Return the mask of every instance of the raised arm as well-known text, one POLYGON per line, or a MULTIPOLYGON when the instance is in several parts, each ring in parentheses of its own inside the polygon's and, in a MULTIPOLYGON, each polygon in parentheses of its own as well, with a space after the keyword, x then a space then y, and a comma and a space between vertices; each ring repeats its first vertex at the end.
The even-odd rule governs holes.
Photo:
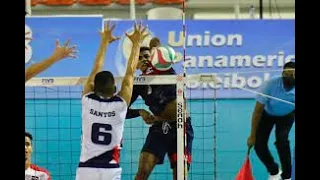
POLYGON ((104 26, 104 30, 100 32, 101 38, 99 49, 96 56, 94 65, 92 70, 84 86, 84 90, 83 91, 82 96, 92 91, 93 91, 94 79, 96 74, 102 70, 104 66, 105 57, 108 45, 114 41, 120 39, 120 37, 115 37, 115 36, 111 34, 115 27, 115 25, 114 24, 111 28, 110 25, 110 21, 104 26))
POLYGON ((77 58, 76 57, 75 53, 77 52, 75 48, 77 47, 75 46, 69 46, 70 42, 70 40, 69 40, 62 46, 61 47, 58 39, 56 42, 56 48, 52 56, 38 63, 32 65, 25 70, 25 82, 26 82, 35 76, 47 69, 54 64, 59 61, 68 57, 75 58, 77 58))
POLYGON ((141 22, 139 25, 135 24, 134 27, 134 33, 131 35, 126 34, 127 37, 131 40, 132 44, 132 48, 130 56, 128 62, 126 71, 119 94, 127 103, 129 106, 131 99, 133 87, 133 79, 136 70, 139 57, 140 49, 141 44, 144 38, 149 34, 145 33, 146 27, 143 28, 141 22))
POLYGON ((138 97, 138 93, 139 89, 135 89, 134 87, 133 91, 131 101, 128 107, 127 113, 126 115, 126 119, 130 119, 135 118, 141 116, 144 121, 148 124, 152 124, 153 123, 155 119, 153 115, 149 112, 144 109, 131 109, 130 107, 134 102, 137 98, 138 97))
POLYGON ((135 118, 139 116, 140 116, 139 111, 141 109, 131 109, 131 106, 136 100, 139 96, 139 92, 141 91, 139 87, 140 86, 134 85, 133 88, 131 100, 128 106, 127 114, 126 115, 126 119, 130 119, 135 118))
POLYGON ((251 132, 249 137, 248 140, 247 145, 248 143, 248 148, 251 148, 255 143, 257 129, 263 112, 264 108, 265 105, 257 101, 255 105, 254 111, 253 111, 251 119, 251 132))

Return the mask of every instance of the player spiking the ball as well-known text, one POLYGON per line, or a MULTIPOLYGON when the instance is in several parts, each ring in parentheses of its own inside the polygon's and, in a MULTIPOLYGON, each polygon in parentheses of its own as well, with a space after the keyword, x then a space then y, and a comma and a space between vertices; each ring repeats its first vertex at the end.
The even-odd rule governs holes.
MULTIPOLYGON (((168 154, 173 171, 173 179, 177 180, 177 142, 176 119, 177 100, 176 99, 176 85, 134 85, 132 97, 129 107, 134 103, 138 96, 141 96, 147 106, 148 106, 151 113, 143 109, 128 109, 127 119, 133 118, 141 116, 146 123, 153 125, 149 128, 149 132, 144 145, 140 154, 138 172, 136 173, 135 180, 147 180, 156 164, 163 164, 165 155, 168 154)), ((152 64, 151 55, 151 51, 155 51, 161 44, 159 38, 153 38, 150 42, 149 47, 141 47, 140 50, 138 67, 144 76, 153 75, 173 75, 177 74, 171 66, 168 70, 162 71, 155 68, 152 64)), ((190 118, 188 114, 186 126, 187 140, 187 146, 185 155, 187 156, 188 170, 191 162, 191 154, 193 138, 193 130, 190 118)))

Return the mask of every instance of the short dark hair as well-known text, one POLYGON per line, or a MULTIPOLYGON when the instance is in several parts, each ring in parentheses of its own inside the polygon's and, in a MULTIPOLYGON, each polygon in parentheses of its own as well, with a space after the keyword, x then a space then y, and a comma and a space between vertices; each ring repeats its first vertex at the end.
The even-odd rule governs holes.
POLYGON ((290 61, 290 62, 285 63, 285 66, 284 64, 283 69, 285 69, 290 68, 295 69, 295 62, 290 61))
POLYGON ((33 140, 33 136, 28 132, 25 131, 25 137, 27 137, 32 141, 33 140))
POLYGON ((112 93, 108 91, 113 91, 114 89, 115 80, 113 74, 109 71, 102 71, 98 73, 97 73, 94 80, 94 90, 97 92, 108 93, 112 93))
POLYGON ((151 49, 150 48, 146 46, 142 46, 141 48, 140 46, 140 53, 144 51, 151 51, 151 49))

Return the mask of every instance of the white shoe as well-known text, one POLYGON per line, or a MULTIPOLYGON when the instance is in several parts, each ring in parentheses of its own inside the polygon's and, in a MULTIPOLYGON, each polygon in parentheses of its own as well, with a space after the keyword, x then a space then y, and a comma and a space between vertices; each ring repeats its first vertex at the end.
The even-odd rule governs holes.
POLYGON ((291 180, 291 178, 287 179, 282 179, 285 180, 291 180))
POLYGON ((278 173, 279 174, 273 175, 269 175, 269 176, 268 180, 282 180, 281 175, 282 171, 280 169, 278 173))

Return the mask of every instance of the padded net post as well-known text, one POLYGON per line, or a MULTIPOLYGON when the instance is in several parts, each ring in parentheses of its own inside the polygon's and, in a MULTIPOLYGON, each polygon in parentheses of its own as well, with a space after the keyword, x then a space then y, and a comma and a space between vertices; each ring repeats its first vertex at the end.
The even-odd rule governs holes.
POLYGON ((184 80, 183 76, 179 75, 178 77, 177 75, 177 86, 176 90, 177 96, 177 179, 180 180, 184 180, 185 176, 185 167, 186 169, 185 162, 185 150, 184 152, 185 146, 185 130, 184 132, 185 126, 185 118, 186 118, 184 102, 184 80))

